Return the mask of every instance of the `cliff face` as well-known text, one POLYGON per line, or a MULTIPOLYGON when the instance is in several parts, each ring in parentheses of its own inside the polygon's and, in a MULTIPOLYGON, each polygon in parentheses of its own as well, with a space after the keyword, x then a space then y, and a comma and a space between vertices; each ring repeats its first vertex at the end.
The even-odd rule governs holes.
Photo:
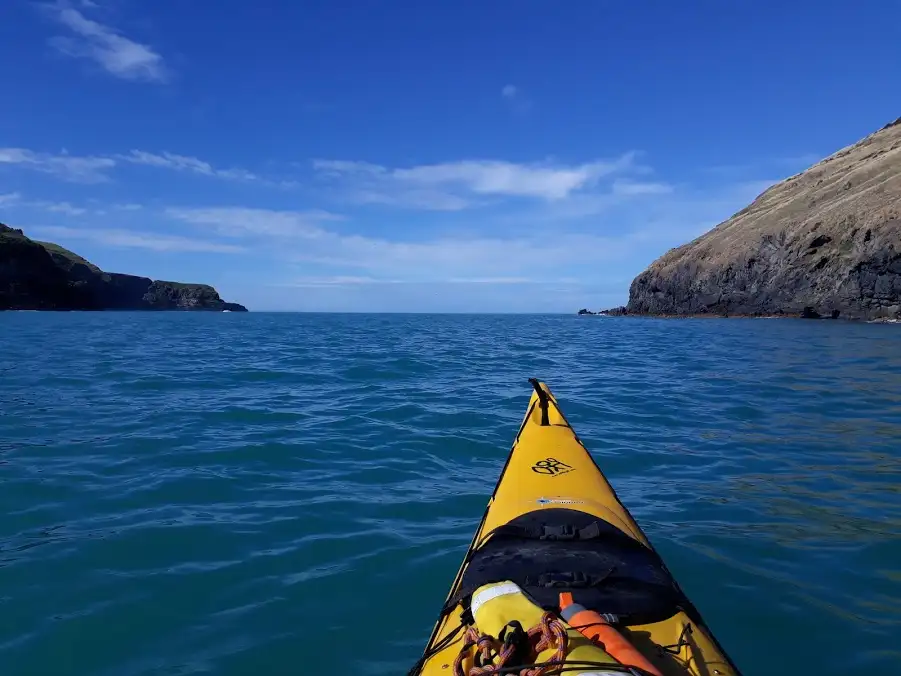
POLYGON ((664 255, 632 281, 627 309, 630 314, 680 315, 703 314, 837 316, 855 318, 901 317, 901 118, 879 131, 817 163, 805 171, 771 187, 746 208, 697 239, 664 255))
POLYGON ((217 310, 247 311, 244 306, 224 302, 213 287, 206 285, 159 281, 132 275, 105 272, 79 256, 55 244, 33 241, 18 230, 0 224, 0 309, 77 310, 217 310))

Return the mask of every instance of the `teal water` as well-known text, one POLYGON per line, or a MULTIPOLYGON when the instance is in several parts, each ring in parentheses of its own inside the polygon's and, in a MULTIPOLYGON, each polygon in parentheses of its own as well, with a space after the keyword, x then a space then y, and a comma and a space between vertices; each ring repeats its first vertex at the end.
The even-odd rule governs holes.
POLYGON ((746 675, 898 673, 901 634, 901 330, 894 326, 771 320, 656 320, 535 316, 51 313, 0 313, 0 674, 25 674, 298 674, 403 675, 419 655, 505 458, 530 396, 528 376, 540 377, 550 385, 575 428, 730 655, 746 675))

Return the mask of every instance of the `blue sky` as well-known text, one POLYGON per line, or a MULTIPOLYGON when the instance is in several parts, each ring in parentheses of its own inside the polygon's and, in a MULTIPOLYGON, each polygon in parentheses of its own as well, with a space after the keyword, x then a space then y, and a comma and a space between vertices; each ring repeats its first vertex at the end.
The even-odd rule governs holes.
POLYGON ((700 234, 747 204, 764 189, 901 115, 897 67, 901 60, 901 2, 628 1, 624 0, 431 0, 216 0, 72 0, 48 3, 8 0, 0 4, 0 220, 71 248, 107 270, 215 284, 223 296, 258 310, 569 312, 624 303, 632 277, 663 252, 700 234))

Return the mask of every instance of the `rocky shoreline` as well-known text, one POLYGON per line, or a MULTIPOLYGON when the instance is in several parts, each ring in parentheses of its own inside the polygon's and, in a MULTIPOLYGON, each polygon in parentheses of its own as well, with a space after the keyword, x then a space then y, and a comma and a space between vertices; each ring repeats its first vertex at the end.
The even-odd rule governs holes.
POLYGON ((880 317, 871 319, 853 318, 845 318, 833 315, 825 316, 817 314, 773 314, 769 315, 759 314, 717 314, 707 313, 685 314, 661 314, 631 313, 624 305, 619 307, 596 311, 580 311, 578 315, 585 315, 607 317, 648 317, 656 319, 667 319, 671 320, 686 319, 818 319, 848 321, 862 321, 873 324, 901 324, 901 318, 880 317))
POLYGON ((710 319, 729 318, 778 319, 798 318, 807 319, 839 319, 841 314, 835 310, 828 315, 822 315, 810 307, 806 307, 799 313, 789 314, 782 312, 778 312, 771 314, 754 313, 750 314, 734 314, 724 313, 718 314, 707 312, 684 314, 652 314, 630 311, 627 306, 619 306, 614 308, 601 310, 594 312, 587 310, 580 310, 579 315, 595 315, 608 317, 625 316, 640 316, 660 318, 691 318, 710 319))
POLYGON ((56 244, 32 240, 21 231, 0 223, 0 310, 151 310, 214 311, 247 312, 243 305, 223 301, 213 287, 203 284, 190 284, 158 280, 127 274, 105 272, 80 256, 56 244))
POLYGON ((696 317, 791 317, 813 319, 839 319, 890 322, 901 319, 901 118, 765 191, 754 202, 697 239, 664 254, 631 282, 628 305, 598 312, 579 313, 611 316, 696 317))

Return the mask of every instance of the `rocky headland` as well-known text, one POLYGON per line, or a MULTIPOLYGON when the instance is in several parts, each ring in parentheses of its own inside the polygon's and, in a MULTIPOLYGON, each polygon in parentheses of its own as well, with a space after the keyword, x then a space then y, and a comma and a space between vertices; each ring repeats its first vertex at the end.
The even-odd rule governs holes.
POLYGON ((133 275, 105 272, 76 254, 56 244, 32 240, 19 229, 15 229, 0 223, 0 310, 170 310, 247 311, 244 306, 223 301, 216 290, 209 285, 159 281, 133 275))
POLYGON ((882 320, 901 319, 901 118, 765 191, 754 202, 697 239, 664 254, 631 282, 628 305, 599 313, 611 315, 696 316, 780 316, 882 320))

